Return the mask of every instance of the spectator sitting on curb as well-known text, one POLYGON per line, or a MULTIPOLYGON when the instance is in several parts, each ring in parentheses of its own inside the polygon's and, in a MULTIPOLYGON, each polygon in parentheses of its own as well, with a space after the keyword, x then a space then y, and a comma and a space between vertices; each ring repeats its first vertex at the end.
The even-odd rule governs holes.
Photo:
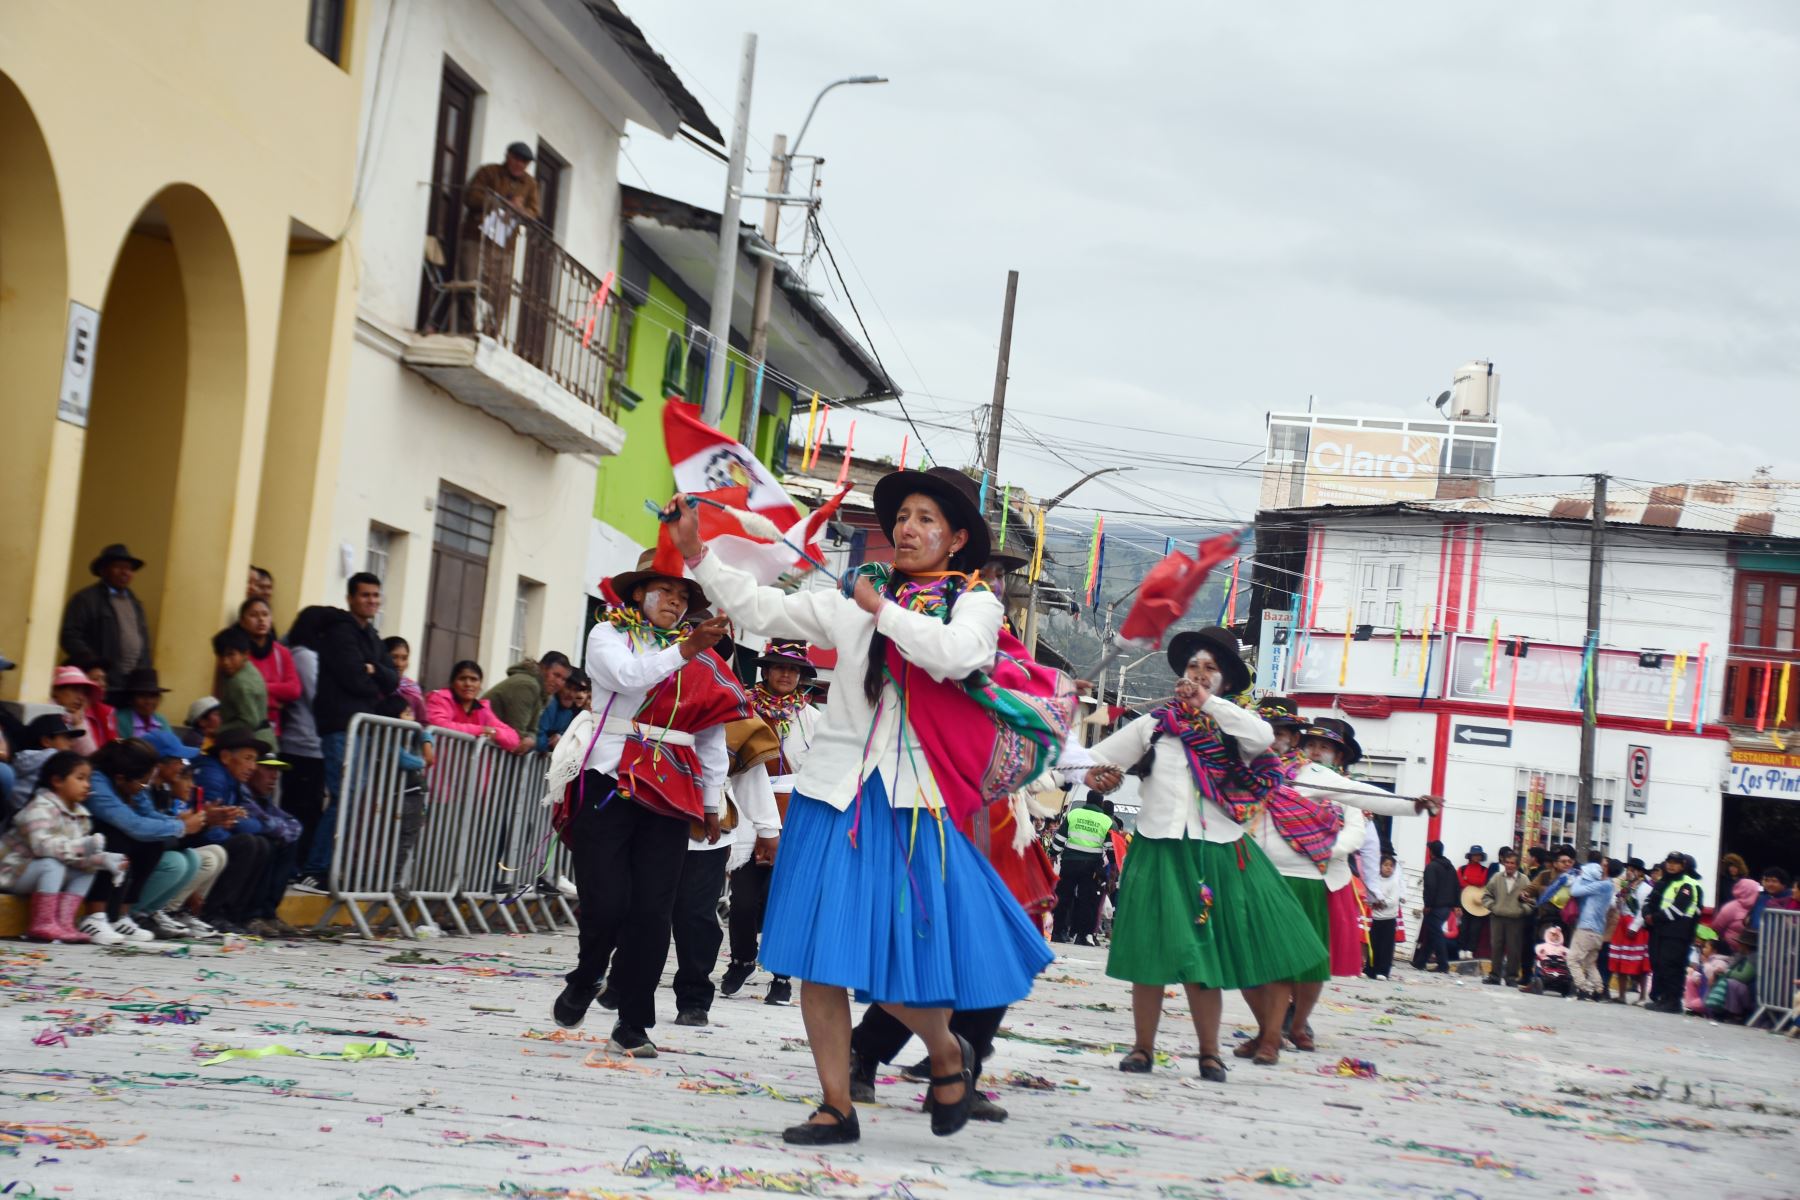
POLYGON ((18 810, 28 804, 38 787, 38 777, 43 765, 57 753, 72 751, 83 731, 68 724, 64 717, 58 714, 47 714, 36 718, 24 727, 12 764, 15 778, 10 796, 0 796, 0 831, 18 810))
POLYGON ((167 721, 157 712, 168 689, 160 686, 156 668, 137 668, 130 672, 111 694, 117 738, 137 737, 146 738, 155 733, 173 733, 167 721))
POLYGON ((222 723, 221 705, 217 698, 209 695, 198 698, 189 706, 185 726, 179 735, 185 743, 204 752, 209 749, 222 723))
POLYGON ((81 730, 73 749, 85 756, 91 756, 103 745, 112 740, 112 731, 104 726, 95 715, 94 709, 100 697, 100 691, 78 667, 64 666, 56 669, 52 679, 51 700, 62 707, 65 721, 71 727, 81 730))

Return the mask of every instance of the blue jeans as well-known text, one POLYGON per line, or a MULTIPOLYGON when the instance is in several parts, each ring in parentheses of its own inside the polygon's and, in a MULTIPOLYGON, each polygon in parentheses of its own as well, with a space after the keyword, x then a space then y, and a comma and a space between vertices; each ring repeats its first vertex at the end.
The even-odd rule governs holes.
POLYGON ((329 872, 334 848, 339 796, 342 790, 347 740, 346 731, 322 735, 321 744, 324 766, 324 782, 327 799, 325 808, 315 829, 299 874, 325 878, 329 872))

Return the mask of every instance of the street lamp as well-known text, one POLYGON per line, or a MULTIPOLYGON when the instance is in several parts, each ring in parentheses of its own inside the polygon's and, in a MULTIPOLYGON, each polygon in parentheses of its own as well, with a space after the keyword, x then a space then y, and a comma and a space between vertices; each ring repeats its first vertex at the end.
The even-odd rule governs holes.
POLYGON ((851 85, 882 84, 889 82, 888 78, 875 75, 857 75, 835 81, 825 86, 816 96, 799 131, 785 157, 790 161, 797 155, 800 144, 821 100, 830 91, 840 86, 851 85))

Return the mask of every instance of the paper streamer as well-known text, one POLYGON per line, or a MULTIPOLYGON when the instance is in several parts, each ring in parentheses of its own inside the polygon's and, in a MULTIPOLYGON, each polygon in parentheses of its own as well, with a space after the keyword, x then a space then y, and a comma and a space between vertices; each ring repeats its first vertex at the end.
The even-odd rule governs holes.
POLYGON ((1354 611, 1347 603, 1344 635, 1342 646, 1342 652, 1338 677, 1338 687, 1345 687, 1347 680, 1347 671, 1353 634, 1354 611))
POLYGON ((847 434, 840 471, 836 481, 837 486, 841 488, 847 483, 851 466, 856 420, 852 418, 847 434))
POLYGON ((986 512, 990 479, 989 473, 985 468, 982 473, 978 499, 978 509, 984 516, 986 512))
POLYGON ((1041 507, 1037 512, 1036 527, 1036 539, 1029 574, 1029 582, 1035 585, 1039 579, 1044 555, 1045 529, 1045 516, 1044 511, 1041 507))
POLYGON ((1091 607, 1097 610, 1099 600, 1103 591, 1103 585, 1106 539, 1103 533, 1100 538, 1099 546, 1096 558, 1094 579, 1093 596, 1090 602, 1091 607))
POLYGON ((583 325, 582 345, 584 349, 589 347, 595 333, 599 316, 608 300, 614 280, 614 272, 608 270, 603 277, 599 286, 589 299, 586 309, 583 325))
POLYGON ((1776 728, 1769 733, 1778 750, 1785 752, 1786 746, 1778 731, 1780 727, 1786 723, 1791 667, 1791 662, 1784 662, 1781 669, 1777 713, 1775 722, 1776 728))
MULTIPOLYGON (((903 441, 899 459, 898 469, 902 471, 906 469, 910 437, 909 433, 908 435, 903 435, 903 441)), ((1002 536, 1002 546, 1004 541, 1002 536)))
POLYGON ((1665 718, 1665 730, 1671 730, 1673 726, 1675 706, 1681 682, 1685 677, 1687 662, 1687 652, 1681 652, 1676 655, 1670 681, 1665 718))
POLYGON ((1401 650, 1404 639, 1404 598, 1397 602, 1392 669, 1390 674, 1397 677, 1401 650))
POLYGON ((1010 484, 1003 489, 1002 510, 1002 516, 999 534, 999 549, 1005 549, 1010 512, 1010 484))
POLYGON ((1497 679, 1497 664, 1499 631, 1497 618, 1493 618, 1491 625, 1488 652, 1488 676, 1486 689, 1490 694, 1495 690, 1497 679))
POLYGON ((1085 586, 1086 603, 1091 606, 1094 600, 1095 587, 1104 519, 1102 514, 1096 514, 1094 527, 1092 531, 1085 586))
POLYGON ((411 1046, 397 1046, 384 1040, 366 1042, 349 1042, 338 1052, 304 1052, 279 1043, 260 1047, 227 1050, 199 1064, 203 1067, 218 1065, 229 1061, 262 1059, 273 1056, 287 1056, 321 1060, 355 1062, 373 1058, 415 1058, 416 1052, 411 1046))
POLYGON ((816 436, 810 456, 805 465, 805 469, 810 471, 817 464, 825 439, 830 412, 830 407, 825 407, 821 412, 816 436))
POLYGON ((1514 724, 1516 695, 1521 647, 1520 639, 1515 639, 1513 643, 1513 658, 1510 679, 1507 706, 1507 724, 1510 729, 1514 724))
POLYGON ((812 455, 820 405, 820 394, 816 389, 812 395, 810 404, 801 464, 802 471, 808 470, 812 455))
POLYGON ((1422 627, 1420 641, 1420 662, 1418 680, 1422 686, 1425 682, 1432 645, 1431 639, 1436 627, 1437 613, 1437 608, 1434 602, 1427 624, 1422 627))
POLYGON ((1765 731, 1773 674, 1773 665, 1765 662, 1762 666, 1762 679, 1760 692, 1756 730, 1760 733, 1765 731))
POLYGON ((1225 624, 1229 627, 1235 624, 1235 609, 1238 592, 1239 574, 1241 558, 1234 556, 1228 595, 1227 611, 1225 624))
POLYGON ((1701 643, 1697 655, 1695 690, 1691 713, 1689 719, 1698 733, 1702 728, 1701 707, 1707 679, 1707 661, 1708 643, 1701 643))

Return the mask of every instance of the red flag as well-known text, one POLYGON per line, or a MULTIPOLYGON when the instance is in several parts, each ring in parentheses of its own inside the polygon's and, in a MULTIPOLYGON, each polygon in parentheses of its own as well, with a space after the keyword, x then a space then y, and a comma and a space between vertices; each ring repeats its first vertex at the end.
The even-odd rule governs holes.
POLYGON ((1212 569, 1233 555, 1242 540, 1242 531, 1232 531, 1214 536, 1197 546, 1197 558, 1191 558, 1179 551, 1172 552, 1151 569, 1140 586, 1132 606, 1120 627, 1120 639, 1158 646, 1169 628, 1184 616, 1212 569))
MULTIPOLYGON (((769 469, 742 445, 700 419, 700 407, 671 399, 664 409, 663 431, 677 489, 727 506, 728 512, 706 505, 699 508, 700 536, 723 561, 753 574, 762 584, 772 583, 787 571, 804 565, 800 547, 815 558, 823 558, 816 539, 849 490, 845 489, 808 515, 786 493, 769 469)), ((658 543, 656 568, 680 575, 681 561, 665 526, 658 543)))

